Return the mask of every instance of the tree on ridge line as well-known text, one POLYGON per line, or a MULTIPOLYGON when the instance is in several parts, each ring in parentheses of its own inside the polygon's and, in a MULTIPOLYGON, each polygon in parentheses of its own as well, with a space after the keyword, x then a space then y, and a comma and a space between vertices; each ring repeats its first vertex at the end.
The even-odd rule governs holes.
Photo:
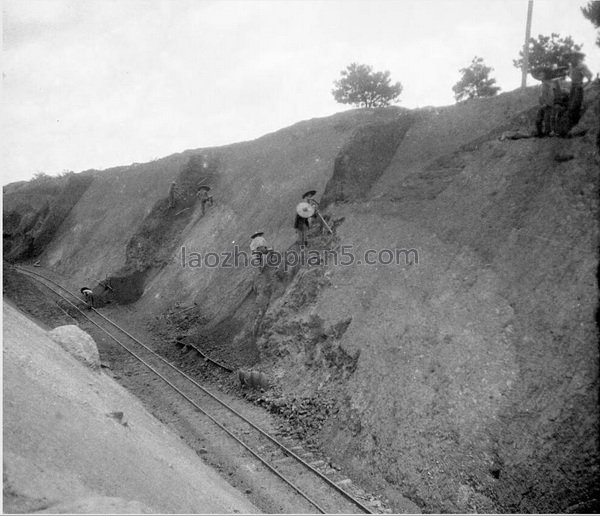
MULTIPOLYGON (((536 38, 530 38, 529 43, 529 54, 528 61, 529 67, 528 71, 535 71, 536 69, 568 66, 571 53, 575 51, 581 51, 582 45, 576 44, 570 36, 563 38, 557 33, 553 33, 549 36, 540 35, 536 38)), ((522 69, 523 63, 523 52, 521 49, 518 59, 513 60, 513 65, 517 68, 522 69)))
POLYGON ((360 107, 372 108, 386 106, 393 102, 397 102, 403 88, 400 82, 391 84, 390 71, 378 72, 374 72, 371 66, 357 63, 352 63, 344 70, 340 72, 341 78, 333 83, 335 87, 332 91, 335 100, 340 103, 351 104, 360 107))
POLYGON ((458 71, 463 75, 460 81, 455 84, 452 89, 456 100, 458 102, 475 98, 495 96, 501 88, 495 85, 496 79, 488 77, 493 68, 485 65, 483 58, 475 56, 469 66, 458 71))

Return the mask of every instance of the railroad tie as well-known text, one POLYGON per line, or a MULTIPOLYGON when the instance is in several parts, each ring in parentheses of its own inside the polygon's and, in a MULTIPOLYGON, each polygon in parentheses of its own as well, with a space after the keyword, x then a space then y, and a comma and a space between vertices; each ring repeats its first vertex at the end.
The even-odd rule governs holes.
POLYGON ((337 482, 337 485, 342 486, 348 486, 353 483, 352 482, 351 479, 347 478, 342 480, 341 480, 337 482))
POLYGON ((321 460, 317 460, 310 463, 309 464, 310 466, 314 468, 323 466, 324 464, 325 466, 325 461, 321 460))

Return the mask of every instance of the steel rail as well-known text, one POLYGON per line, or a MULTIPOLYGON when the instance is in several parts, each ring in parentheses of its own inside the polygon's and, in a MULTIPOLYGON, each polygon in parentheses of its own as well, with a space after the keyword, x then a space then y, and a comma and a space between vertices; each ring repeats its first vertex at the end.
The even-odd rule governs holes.
MULTIPOLYGON (((278 447, 287 455, 293 458, 316 475, 322 480, 367 514, 372 514, 372 511, 330 479, 265 431, 216 396, 185 373, 129 333, 107 317, 92 308, 93 312, 102 319, 116 328, 161 361, 167 365, 225 408, 234 414, 278 447)), ((61 297, 79 311, 82 315, 119 344, 123 348, 156 374, 203 413, 252 453, 255 457, 323 513, 321 508, 290 481, 286 479, 276 470, 269 465, 264 459, 254 452, 243 442, 198 406, 143 360, 128 349, 106 330, 93 321, 81 310, 59 293, 45 285, 50 290, 61 297)), ((64 291, 81 303, 80 298, 53 280, 41 274, 31 270, 16 266, 20 270, 27 274, 38 276, 64 291)), ((211 359, 195 348, 199 353, 217 365, 223 368, 222 364, 211 359)))
MULTIPOLYGON (((241 440, 232 432, 208 413, 193 400, 172 383, 164 376, 142 358, 132 351, 104 328, 94 321, 78 307, 63 295, 44 283, 38 280, 42 284, 51 291, 68 303, 89 321, 106 334, 126 351, 156 375, 197 409, 231 437, 240 444, 265 466, 272 472, 315 507, 323 514, 327 513, 322 507, 299 488, 291 481, 273 467, 261 456, 253 450, 241 440)), ((58 286, 55 282, 37 273, 33 273, 58 286)), ((163 362, 178 370, 167 361, 160 357, 163 362)), ((62 287, 60 287, 74 297, 74 295, 62 287)), ((104 318, 101 313, 100 315, 95 309, 94 312, 104 318)), ((26 273, 31 271, 23 269, 26 273)))

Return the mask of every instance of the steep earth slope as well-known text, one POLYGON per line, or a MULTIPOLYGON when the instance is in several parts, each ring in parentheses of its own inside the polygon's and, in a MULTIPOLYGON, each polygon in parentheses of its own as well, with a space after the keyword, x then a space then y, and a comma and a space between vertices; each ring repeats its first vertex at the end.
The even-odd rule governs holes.
POLYGON ((438 109, 351 111, 325 119, 304 122, 252 142, 185 153, 149 163, 98 173, 44 251, 40 261, 83 284, 109 276, 111 288, 94 287, 105 301, 134 302, 133 313, 152 321, 157 330, 190 340, 234 366, 256 365, 273 378, 277 397, 313 407, 322 415, 322 424, 297 421, 335 457, 354 467, 356 477, 378 478, 392 502, 396 492, 409 497, 427 511, 475 511, 560 512, 592 508, 598 499, 598 354, 595 316, 597 309, 598 187, 597 116, 591 107, 598 98, 598 88, 587 91, 586 113, 575 138, 500 140, 503 131, 531 128, 538 97, 533 89, 438 109), (236 243, 246 252, 250 233, 262 229, 277 251, 294 250, 293 209, 302 192, 317 188, 335 236, 311 234, 311 250, 335 250, 306 265, 287 268, 201 267, 189 257, 234 251, 236 243), (188 196, 169 210, 166 190, 174 178, 189 192, 205 180, 211 185, 216 204, 203 216, 188 196), (366 250, 377 262, 365 265, 366 250), (388 262, 398 253, 399 264, 388 262))
MULTIPOLYGON (((598 159, 592 131, 583 138, 501 141, 502 125, 466 145, 463 138, 472 119, 465 112, 478 106, 474 103, 443 121, 435 114, 438 125, 432 131, 430 118, 413 123, 392 161, 360 203, 351 198, 330 208, 331 217, 346 219, 337 231, 340 242, 348 246, 345 261, 352 255, 356 263, 314 269, 302 277, 266 312, 258 345, 262 355, 269 358, 288 395, 338 401, 320 436, 330 453, 354 464, 356 473, 375 471, 428 511, 511 511, 522 512, 588 510, 598 504, 598 354, 597 339, 598 159), (298 289, 310 283, 313 293, 309 302, 297 303, 298 289), (366 250, 380 251, 383 263, 365 264, 366 250), (454 140, 452 145, 434 143, 442 132, 454 140), (388 251, 404 250, 395 266, 388 251), (342 335, 334 330, 344 323, 342 335)), ((331 178, 336 191, 348 174, 331 178)), ((596 126, 590 109, 587 128, 596 126)))

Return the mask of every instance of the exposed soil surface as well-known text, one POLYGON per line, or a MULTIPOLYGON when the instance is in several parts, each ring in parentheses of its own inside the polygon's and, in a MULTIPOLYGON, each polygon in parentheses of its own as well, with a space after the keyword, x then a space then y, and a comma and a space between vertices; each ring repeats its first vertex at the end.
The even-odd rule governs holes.
MULTIPOLYGON (((285 429, 321 450, 353 479, 383 496, 395 512, 417 507, 426 512, 577 512, 597 510, 600 497, 598 370, 598 205, 600 157, 597 150, 599 85, 587 88, 583 118, 567 138, 505 139, 507 132, 529 133, 536 113, 537 90, 517 91, 442 108, 353 110, 326 119, 306 121, 254 141, 213 149, 198 149, 153 162, 98 173, 40 256, 42 266, 68 279, 74 292, 83 284, 106 290, 106 310, 138 332, 153 337, 156 346, 200 376, 281 416, 285 429), (261 229, 276 252, 299 251, 292 223, 301 194, 311 188, 325 196, 322 212, 333 233, 315 219, 301 265, 259 268, 229 261, 233 252, 248 251, 249 235, 261 229), (271 388, 264 393, 239 389, 234 375, 215 372, 191 357, 181 356, 176 341, 193 344, 233 369, 253 369, 269 377, 271 388), (215 204, 202 216, 199 204, 184 196, 170 212, 166 207, 169 182, 198 186, 206 163, 215 204), (222 261, 215 267, 201 261, 209 252, 222 261), (111 291, 99 282, 112 277, 111 291)), ((127 379, 142 398, 162 395, 144 391, 144 381, 127 379)))

